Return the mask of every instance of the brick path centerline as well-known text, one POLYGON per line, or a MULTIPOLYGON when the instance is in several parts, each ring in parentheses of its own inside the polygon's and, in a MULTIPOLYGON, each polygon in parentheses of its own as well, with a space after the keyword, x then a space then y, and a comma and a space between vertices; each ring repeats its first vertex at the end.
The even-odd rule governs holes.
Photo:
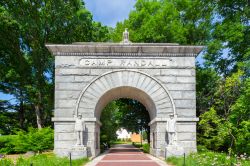
POLYGON ((142 152, 137 148, 134 147, 134 146, 127 144, 121 144, 117 145, 113 146, 115 147, 110 148, 109 152, 103 156, 102 156, 100 160, 87 164, 89 166, 135 166, 167 166, 167 164, 165 162, 158 159, 148 154, 146 154, 142 152))

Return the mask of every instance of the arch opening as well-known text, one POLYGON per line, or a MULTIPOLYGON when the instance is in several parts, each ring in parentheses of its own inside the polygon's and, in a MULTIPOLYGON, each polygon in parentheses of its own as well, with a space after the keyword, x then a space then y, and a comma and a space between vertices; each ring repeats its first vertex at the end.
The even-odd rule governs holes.
POLYGON ((144 105, 149 114, 151 120, 155 118, 156 114, 156 107, 151 97, 141 90, 133 87, 126 86, 122 86, 120 87, 114 88, 108 91, 101 96, 96 105, 95 112, 95 116, 99 121, 103 109, 104 109, 107 104, 114 100, 116 100, 122 98, 127 98, 139 101, 142 105, 144 105))
POLYGON ((143 104, 136 100, 128 98, 119 98, 108 103, 102 111, 101 114, 100 120, 102 124, 100 128, 100 146, 102 150, 102 146, 106 143, 110 143, 118 141, 117 143, 133 143, 131 142, 144 144, 144 143, 149 145, 150 141, 150 128, 149 124, 150 120, 149 112, 143 104))

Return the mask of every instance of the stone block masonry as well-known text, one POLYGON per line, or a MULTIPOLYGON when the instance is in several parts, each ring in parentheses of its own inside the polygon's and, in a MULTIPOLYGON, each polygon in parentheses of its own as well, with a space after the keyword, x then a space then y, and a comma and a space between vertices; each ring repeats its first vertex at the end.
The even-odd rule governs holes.
MULTIPOLYGON (((101 112, 106 105, 113 100, 121 98, 129 98, 137 100, 143 104, 149 112, 151 120, 149 124, 150 128, 150 132, 151 146, 150 153, 158 157, 165 157, 166 150, 171 151, 171 148, 166 148, 168 144, 165 127, 170 114, 174 114, 177 118, 177 143, 179 147, 183 148, 186 153, 196 152, 196 123, 198 119, 196 118, 195 65, 195 56, 204 48, 200 46, 182 46, 177 44, 163 43, 128 43, 124 44, 108 43, 74 43, 65 45, 55 44, 48 44, 46 45, 49 50, 55 57, 55 113, 53 118, 55 130, 55 141, 54 152, 59 156, 67 156, 68 152, 72 150, 76 142, 76 136, 74 132, 74 115, 81 114, 86 124, 83 141, 89 157, 96 157, 100 152, 100 126, 103 124, 99 123, 101 112)), ((78 151, 74 154, 78 155, 78 151)))

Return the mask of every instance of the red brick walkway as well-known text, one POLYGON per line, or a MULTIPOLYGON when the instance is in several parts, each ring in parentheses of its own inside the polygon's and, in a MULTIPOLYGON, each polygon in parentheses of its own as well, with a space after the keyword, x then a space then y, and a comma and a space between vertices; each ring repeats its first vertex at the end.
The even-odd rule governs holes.
POLYGON ((117 145, 114 147, 110 149, 109 153, 108 153, 98 162, 96 166, 160 166, 157 162, 153 160, 145 154, 138 149, 131 145, 127 145, 123 144, 125 145, 117 145))

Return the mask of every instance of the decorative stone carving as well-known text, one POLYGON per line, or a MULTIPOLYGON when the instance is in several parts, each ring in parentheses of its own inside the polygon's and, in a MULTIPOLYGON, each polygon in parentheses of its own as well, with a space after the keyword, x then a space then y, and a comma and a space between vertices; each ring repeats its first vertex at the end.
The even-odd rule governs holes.
POLYGON ((170 118, 167 122, 166 129, 168 136, 168 144, 171 145, 176 145, 177 140, 176 139, 176 119, 172 113, 170 116, 170 118))
POLYGON ((125 28, 125 31, 123 33, 123 41, 120 43, 125 44, 131 44, 131 41, 129 41, 129 33, 127 28, 125 28))
POLYGON ((75 130, 77 138, 76 145, 77 146, 83 146, 83 133, 85 129, 85 125, 83 119, 82 120, 82 115, 78 115, 76 118, 75 123, 75 130))
POLYGON ((175 156, 179 157, 184 155, 184 148, 182 146, 170 145, 166 147, 165 158, 172 157, 170 156, 175 156))

